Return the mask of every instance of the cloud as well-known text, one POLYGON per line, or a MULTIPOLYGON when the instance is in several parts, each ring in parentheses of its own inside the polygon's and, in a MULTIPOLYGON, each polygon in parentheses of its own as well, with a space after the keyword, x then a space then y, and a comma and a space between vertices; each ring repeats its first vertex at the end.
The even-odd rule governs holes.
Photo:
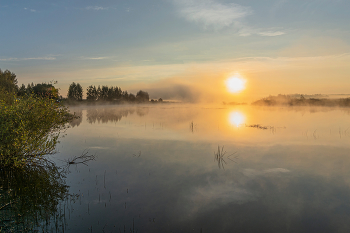
POLYGON ((279 31, 262 29, 258 28, 253 28, 247 25, 243 22, 244 18, 254 13, 250 8, 251 7, 247 7, 232 3, 228 4, 223 4, 216 2, 212 0, 173 0, 174 4, 178 7, 179 11, 181 17, 185 18, 188 22, 194 22, 201 25, 206 29, 211 28, 218 30, 229 27, 234 28, 238 31, 238 35, 243 36, 257 35, 264 36, 279 36, 285 34, 285 32, 279 31))
POLYGON ((108 7, 94 6, 88 6, 84 9, 89 10, 98 10, 96 11, 101 10, 107 10, 108 8, 108 7))
POLYGON ((255 28, 251 28, 247 26, 242 26, 238 33, 241 36, 247 36, 256 35, 272 37, 274 36, 278 36, 286 34, 285 32, 277 30, 269 29, 270 30, 255 28))
POLYGON ((35 60, 54 60, 57 58, 53 57, 31 57, 27 58, 5 58, 1 59, 0 57, 0 61, 20 61, 35 60))
POLYGON ((219 29, 233 25, 237 21, 242 18, 252 13, 250 9, 233 3, 224 5, 210 0, 176 0, 175 3, 179 8, 181 16, 190 21, 202 24, 205 28, 210 27, 218 28, 219 29))
POLYGON ((109 57, 81 57, 81 59, 88 60, 103 60, 111 58, 109 57))
POLYGON ((286 34, 284 33, 286 32, 278 31, 267 31, 265 32, 259 32, 256 34, 263 36, 278 36, 286 34))
POLYGON ((27 10, 31 12, 38 12, 34 9, 24 8, 24 10, 27 10))

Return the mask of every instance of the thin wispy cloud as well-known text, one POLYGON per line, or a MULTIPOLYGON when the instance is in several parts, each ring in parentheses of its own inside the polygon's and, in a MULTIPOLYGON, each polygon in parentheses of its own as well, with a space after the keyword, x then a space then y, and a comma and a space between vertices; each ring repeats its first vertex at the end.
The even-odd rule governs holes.
POLYGON ((298 61, 302 62, 311 61, 316 61, 314 62, 325 60, 348 61, 350 58, 350 53, 343 53, 341 54, 336 54, 320 56, 309 56, 289 57, 285 57, 287 56, 281 57, 244 57, 236 59, 232 59, 232 61, 236 61, 237 62, 241 61, 245 62, 252 61, 256 61, 275 62, 285 62, 298 61))
POLYGON ((57 58, 53 57, 30 57, 28 58, 0 58, 0 61, 21 61, 36 60, 47 60, 47 61, 51 60, 55 60, 57 58))
POLYGON ((86 57, 82 56, 84 57, 80 57, 81 59, 86 60, 103 60, 111 58, 109 57, 86 57))
POLYGON ((265 36, 278 36, 286 34, 284 33, 286 32, 278 31, 263 31, 261 32, 257 32, 258 35, 265 36))
POLYGON ((235 24, 238 20, 252 13, 252 11, 247 7, 241 6, 237 4, 226 4, 226 5, 209 0, 174 0, 174 2, 179 8, 180 15, 189 21, 194 22, 200 24, 206 28, 210 27, 217 28, 221 28, 228 27, 235 24))
POLYGON ((97 10, 95 11, 103 10, 107 10, 108 8, 108 7, 94 6, 88 6, 84 9, 89 10, 97 10))
POLYGON ((228 4, 224 4, 210 0, 173 0, 174 4, 177 6, 180 16, 186 19, 187 21, 196 23, 200 25, 205 29, 212 29, 219 30, 225 28, 233 28, 238 31, 238 35, 243 36, 257 35, 264 36, 277 36, 285 34, 284 32, 277 30, 267 30, 254 28, 247 25, 243 22, 246 17, 253 14, 253 12, 250 7, 243 6, 236 4, 232 3, 228 4))
POLYGON ((242 36, 247 36, 256 35, 272 37, 276 36, 280 36, 286 34, 286 33, 280 30, 276 29, 275 30, 271 29, 249 28, 251 27, 245 26, 241 26, 239 31, 238 32, 239 35, 242 36))
POLYGON ((38 12, 34 9, 26 8, 23 9, 31 12, 38 12))

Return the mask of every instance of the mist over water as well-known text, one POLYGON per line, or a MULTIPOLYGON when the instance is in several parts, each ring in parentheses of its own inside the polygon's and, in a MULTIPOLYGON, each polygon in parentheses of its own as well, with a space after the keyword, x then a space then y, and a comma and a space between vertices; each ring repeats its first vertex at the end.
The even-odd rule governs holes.
POLYGON ((350 145, 350 113, 348 108, 239 106, 179 104, 151 104, 147 105, 99 106, 83 106, 69 109, 81 117, 73 122, 57 149, 61 152, 54 156, 57 162, 81 154, 85 149, 96 156, 96 161, 90 161, 87 165, 72 165, 66 179, 70 192, 79 194, 79 200, 70 207, 70 215, 66 220, 65 232, 85 231, 126 232, 345 232, 349 231, 350 209, 350 159, 348 153, 350 145))

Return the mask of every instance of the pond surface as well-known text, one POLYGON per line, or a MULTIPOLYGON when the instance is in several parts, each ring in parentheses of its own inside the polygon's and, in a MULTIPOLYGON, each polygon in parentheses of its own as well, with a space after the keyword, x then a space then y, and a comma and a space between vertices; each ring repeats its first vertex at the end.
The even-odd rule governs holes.
POLYGON ((350 109, 332 108, 312 108, 229 106, 211 106, 168 104, 153 104, 155 105, 76 107, 70 109, 82 117, 73 122, 58 146, 59 153, 53 157, 58 165, 75 156, 79 156, 85 151, 96 156, 96 160, 87 162, 88 167, 83 164, 71 165, 66 180, 70 192, 79 195, 75 202, 71 202, 63 207, 65 212, 64 231, 69 232, 299 232, 350 232, 350 109))

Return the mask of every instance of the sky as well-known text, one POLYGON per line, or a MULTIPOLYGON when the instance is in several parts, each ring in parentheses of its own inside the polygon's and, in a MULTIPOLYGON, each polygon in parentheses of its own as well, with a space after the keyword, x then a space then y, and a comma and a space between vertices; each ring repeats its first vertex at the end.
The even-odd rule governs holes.
POLYGON ((85 0, 63 0, 59 1, 45 0, 0 0, 0 69, 4 70, 8 69, 16 74, 19 84, 38 83, 56 81, 61 95, 66 96, 69 84, 73 82, 80 83, 85 90, 89 85, 100 85, 117 86, 134 93, 141 89, 149 92, 151 98, 177 99, 191 101, 249 101, 269 95, 302 93, 300 94, 349 94, 350 74, 350 0, 148 0, 101 0, 97 1, 85 0), (225 85, 225 79, 238 74, 246 80, 246 89, 238 94, 229 93, 225 85))

